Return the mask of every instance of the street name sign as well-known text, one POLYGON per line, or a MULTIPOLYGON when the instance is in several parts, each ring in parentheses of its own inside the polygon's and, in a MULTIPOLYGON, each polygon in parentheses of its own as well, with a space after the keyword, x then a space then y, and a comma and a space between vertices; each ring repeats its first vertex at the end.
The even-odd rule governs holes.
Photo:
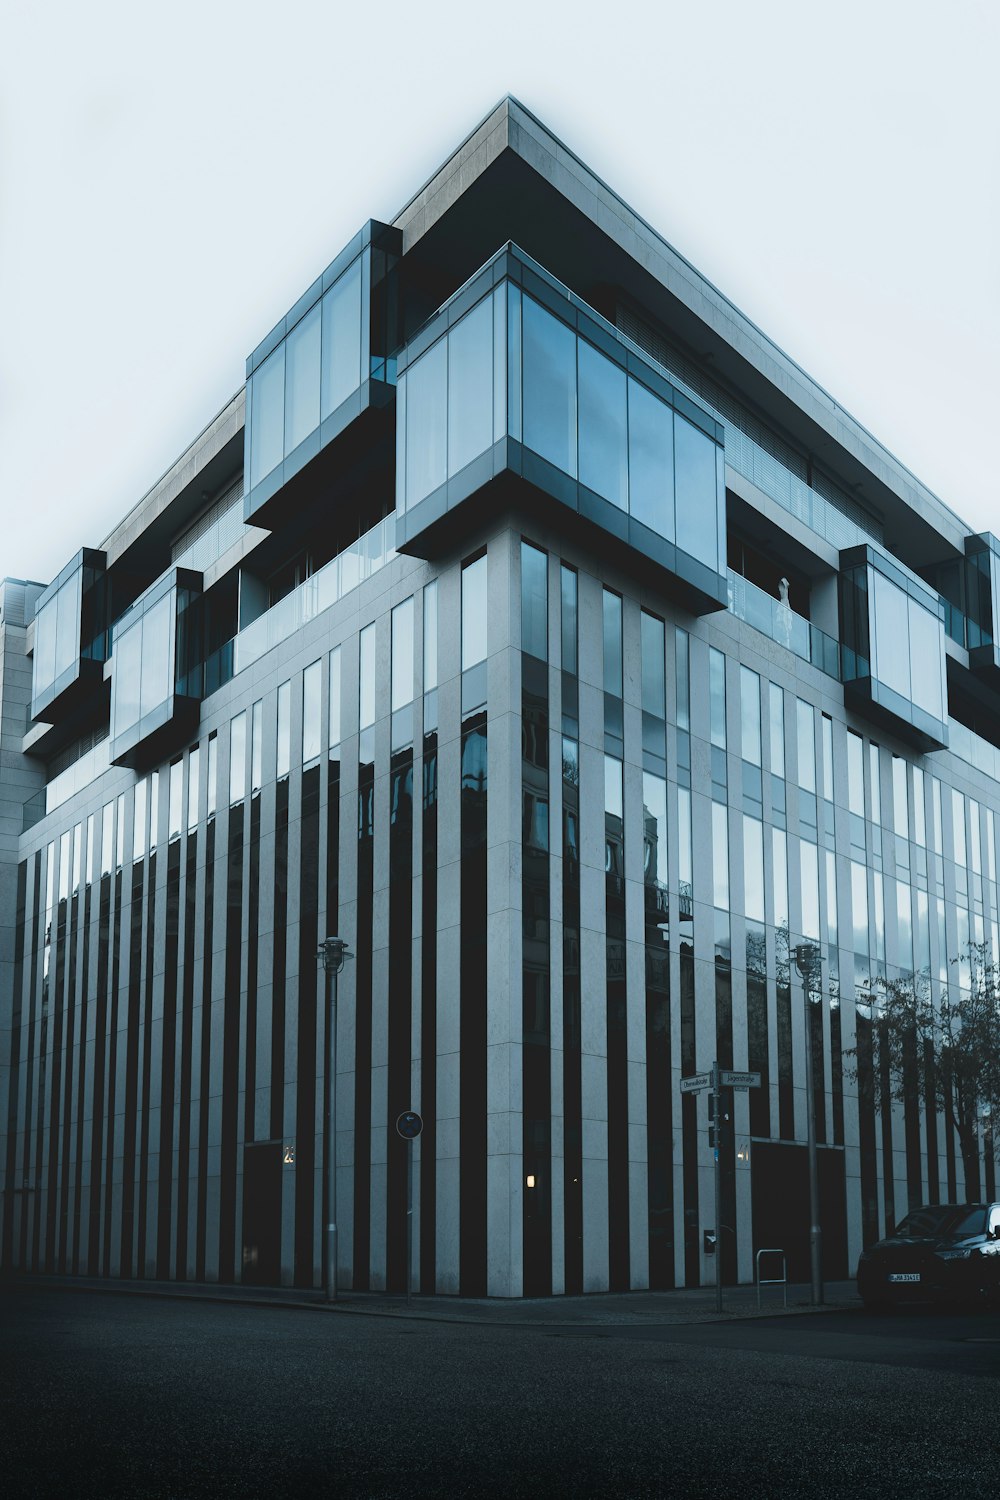
POLYGON ((761 1075, 760 1071, 746 1072, 741 1072, 729 1070, 720 1070, 720 1080, 721 1086, 742 1089, 761 1087, 761 1075))
POLYGON ((712 1085, 712 1075, 709 1071, 681 1079, 680 1084, 681 1093, 698 1092, 712 1085))

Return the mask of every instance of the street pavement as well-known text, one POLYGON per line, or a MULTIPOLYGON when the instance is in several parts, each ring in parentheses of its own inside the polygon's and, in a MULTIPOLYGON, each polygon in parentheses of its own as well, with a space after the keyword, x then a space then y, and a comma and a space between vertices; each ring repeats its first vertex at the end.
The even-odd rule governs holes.
POLYGON ((7 1497, 363 1496, 367 1497, 496 1496, 717 1496, 723 1487, 742 1496, 947 1496, 996 1488, 1000 1407, 1000 1315, 932 1312, 869 1318, 855 1305, 750 1317, 745 1306, 719 1321, 699 1293, 651 1294, 499 1304, 421 1299, 407 1311, 404 1300, 348 1297, 333 1311, 204 1295, 179 1298, 33 1284, 0 1289, 0 1493, 7 1497))

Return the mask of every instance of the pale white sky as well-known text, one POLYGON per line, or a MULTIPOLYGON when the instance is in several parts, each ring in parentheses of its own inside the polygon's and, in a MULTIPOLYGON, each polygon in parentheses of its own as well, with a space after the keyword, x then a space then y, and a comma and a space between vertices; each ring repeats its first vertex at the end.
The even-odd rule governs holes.
POLYGON ((518 97, 976 530, 1000 531, 994 448, 1000 399, 1000 110, 996 80, 1000 11, 994 0, 843 0, 824 8, 801 0, 675 0, 479 5, 449 0, 334 4, 303 0, 177 0, 158 8, 127 0, 55 0, 47 5, 7 0, 0 53, 0 574, 49 580, 81 545, 96 546, 239 387, 248 353, 368 217, 389 219, 506 91, 518 97))

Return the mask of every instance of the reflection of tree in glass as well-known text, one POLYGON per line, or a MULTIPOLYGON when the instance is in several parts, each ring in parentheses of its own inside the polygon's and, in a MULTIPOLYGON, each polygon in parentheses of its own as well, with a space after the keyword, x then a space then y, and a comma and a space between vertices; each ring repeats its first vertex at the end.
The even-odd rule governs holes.
POLYGON ((979 1129, 993 1133, 1000 1108, 1000 972, 988 956, 987 944, 969 944, 967 960, 972 984, 953 1001, 945 992, 935 1004, 927 971, 890 978, 876 973, 857 1000, 859 1027, 858 1046, 845 1052, 847 1076, 872 1090, 875 1101, 883 1108, 912 1099, 920 1088, 921 1070, 926 1105, 942 1113, 959 1141, 964 1166, 967 1198, 976 1199, 980 1193, 979 1129))

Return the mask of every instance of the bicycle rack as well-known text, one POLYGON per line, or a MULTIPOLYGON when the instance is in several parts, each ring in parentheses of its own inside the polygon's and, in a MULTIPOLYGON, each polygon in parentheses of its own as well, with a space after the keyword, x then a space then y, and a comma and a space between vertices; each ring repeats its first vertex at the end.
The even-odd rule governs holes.
POLYGON ((781 1248, 762 1248, 755 1255, 755 1276, 757 1291, 757 1310, 761 1310, 761 1286, 781 1285, 783 1294, 783 1306, 787 1309, 787 1267, 785 1253, 781 1248), (778 1277, 761 1280, 760 1271, 761 1258, 768 1255, 777 1255, 781 1257, 781 1263, 782 1275, 778 1277))

